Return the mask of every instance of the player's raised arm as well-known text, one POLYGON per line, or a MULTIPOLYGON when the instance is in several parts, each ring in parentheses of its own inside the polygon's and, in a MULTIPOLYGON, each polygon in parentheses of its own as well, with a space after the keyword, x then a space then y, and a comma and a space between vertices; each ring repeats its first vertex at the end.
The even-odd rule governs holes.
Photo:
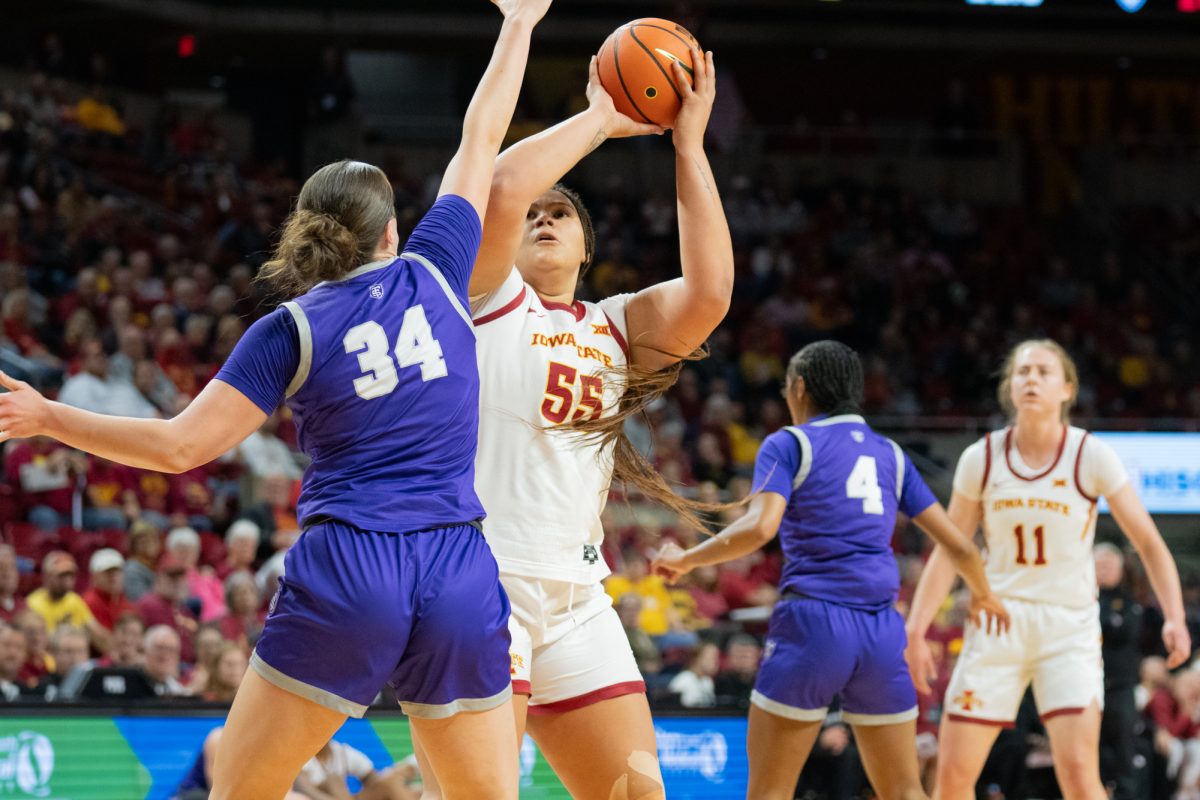
POLYGON ((513 266, 524 230, 523 224, 532 203, 607 139, 663 132, 660 126, 636 122, 616 110, 610 97, 600 83, 594 56, 590 63, 587 90, 588 108, 563 122, 510 146, 496 160, 479 254, 471 278, 469 294, 475 296, 488 293, 498 287, 513 266))
POLYGON ((452 194, 460 196, 470 202, 482 220, 486 213, 494 163, 514 112, 526 68, 532 31, 549 7, 551 0, 491 0, 504 13, 504 21, 491 59, 466 112, 460 146, 446 169, 438 195, 452 194))
POLYGON ((1155 524, 1129 481, 1106 498, 1115 521, 1128 538, 1144 564, 1154 592, 1162 608, 1165 620, 1162 630, 1162 637, 1168 652, 1168 667, 1174 669, 1190 657, 1192 643, 1186 622, 1179 576, 1175 562, 1155 524))
POLYGON ((212 381, 184 411, 172 419, 139 419, 98 414, 47 400, 27 384, 0 372, 0 383, 8 392, 0 395, 0 441, 43 435, 50 436, 72 447, 133 467, 171 473, 183 472, 211 461, 257 430, 267 418, 267 414, 238 390, 219 380, 212 381))
POLYGON ((694 89, 678 61, 671 66, 684 100, 672 133, 676 153, 677 199, 682 271, 683 277, 656 285, 639 292, 629 303, 627 313, 632 362, 638 366, 658 370, 680 360, 702 345, 728 312, 733 282, 733 253, 730 233, 714 177, 702 144, 715 95, 715 71, 712 53, 703 54, 696 48, 692 54, 695 76, 694 89))

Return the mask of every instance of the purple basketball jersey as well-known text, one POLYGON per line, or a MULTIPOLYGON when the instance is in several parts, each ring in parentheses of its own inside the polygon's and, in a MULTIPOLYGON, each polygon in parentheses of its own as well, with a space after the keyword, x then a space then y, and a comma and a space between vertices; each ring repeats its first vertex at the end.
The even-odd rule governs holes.
POLYGON ((916 516, 936 501, 900 446, 873 431, 860 416, 846 415, 813 419, 803 425, 785 428, 766 438, 756 460, 755 487, 789 498, 779 533, 785 559, 781 590, 870 611, 891 605, 899 588, 899 577, 891 546, 897 511, 916 516))

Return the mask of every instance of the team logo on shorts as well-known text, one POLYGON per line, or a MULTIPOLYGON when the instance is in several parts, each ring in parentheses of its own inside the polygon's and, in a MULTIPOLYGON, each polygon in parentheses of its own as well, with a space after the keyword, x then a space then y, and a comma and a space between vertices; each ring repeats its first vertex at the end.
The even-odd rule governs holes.
POLYGON ((383 297, 384 290, 381 284, 375 284, 370 287, 369 292, 371 297, 375 299, 379 299, 383 297))
POLYGON ((518 672, 524 670, 525 666, 525 662, 523 658, 520 654, 510 652, 510 676, 514 676, 518 674, 518 672))
POLYGON ((599 559, 599 554, 597 548, 594 546, 586 543, 583 547, 583 559, 586 563, 591 564, 597 563, 599 559))
POLYGON ((860 431, 851 431, 851 437, 855 442, 860 443, 864 442, 866 436, 860 431))
POLYGON ((966 690, 953 700, 954 704, 960 707, 962 710, 970 712, 982 707, 983 703, 974 693, 972 690, 966 690))
POLYGON ((776 641, 773 639, 768 639, 764 646, 762 657, 762 661, 764 662, 768 660, 776 649, 776 641))

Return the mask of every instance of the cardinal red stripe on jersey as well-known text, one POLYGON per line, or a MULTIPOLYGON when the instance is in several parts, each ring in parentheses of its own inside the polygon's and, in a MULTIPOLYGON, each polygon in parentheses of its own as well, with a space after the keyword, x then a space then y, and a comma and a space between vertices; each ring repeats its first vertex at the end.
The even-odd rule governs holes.
POLYGON ((512 693, 519 695, 532 696, 531 681, 522 680, 512 680, 512 693))
POLYGON ((1068 436, 1068 429, 1065 424, 1062 429, 1062 434, 1057 453, 1052 463, 1042 472, 1033 476, 1022 475, 1014 469, 1011 459, 1011 444, 1013 428, 1009 428, 1005 438, 1004 447, 1006 463, 1010 472, 1019 479, 1029 482, 1040 480, 1050 474, 1057 466, 1063 454, 1068 436))
POLYGON ((630 357, 629 350, 625 339, 612 319, 606 312, 605 316, 609 324, 609 331, 623 352, 628 361, 630 357))
POLYGON ((521 305, 525 299, 526 295, 526 289, 523 285, 520 293, 510 302, 501 308, 476 319, 473 322, 476 327, 492 321, 513 311, 521 305))
POLYGON ((1078 492, 1087 499, 1093 503, 1097 502, 1097 498, 1092 496, 1083 489, 1080 479, 1080 468, 1082 460, 1082 454, 1084 446, 1091 432, 1085 432, 1081 440, 1077 449, 1074 471, 1074 481, 1078 492))
POLYGON ((586 309, 580 301, 576 300, 570 305, 562 303, 547 301, 543 301, 543 306, 549 310, 556 310, 565 311, 574 315, 577 321, 582 320, 586 314, 586 309))

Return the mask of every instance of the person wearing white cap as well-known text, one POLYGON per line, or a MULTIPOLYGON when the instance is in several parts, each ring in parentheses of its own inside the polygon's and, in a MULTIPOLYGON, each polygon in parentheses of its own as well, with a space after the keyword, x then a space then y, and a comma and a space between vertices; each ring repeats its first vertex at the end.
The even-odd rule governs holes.
POLYGON ((122 614, 133 611, 132 603, 123 595, 122 576, 125 560, 119 551, 111 548, 104 548, 96 551, 89 561, 90 587, 83 595, 83 599, 91 610, 98 624, 111 631, 122 614))

